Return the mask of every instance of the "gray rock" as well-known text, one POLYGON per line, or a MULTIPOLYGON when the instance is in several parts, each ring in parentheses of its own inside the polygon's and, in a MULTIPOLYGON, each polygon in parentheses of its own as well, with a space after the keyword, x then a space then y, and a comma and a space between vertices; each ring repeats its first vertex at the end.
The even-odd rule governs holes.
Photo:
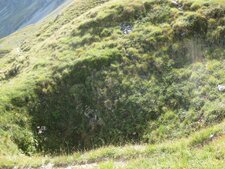
POLYGON ((219 91, 223 92, 224 90, 225 92, 225 85, 218 85, 218 87, 217 87, 219 91))
POLYGON ((121 24, 120 27, 121 27, 121 31, 125 34, 127 34, 131 33, 133 29, 132 25, 128 24, 121 24))

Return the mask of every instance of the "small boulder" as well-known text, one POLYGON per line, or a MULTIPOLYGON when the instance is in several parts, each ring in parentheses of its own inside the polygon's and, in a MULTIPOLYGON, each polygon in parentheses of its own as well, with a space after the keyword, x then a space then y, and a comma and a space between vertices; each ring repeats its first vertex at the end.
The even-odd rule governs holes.
POLYGON ((180 4, 175 0, 173 0, 171 1, 173 5, 178 6, 180 4))
POLYGON ((218 85, 218 90, 222 92, 224 92, 225 90, 225 85, 218 85))
POLYGON ((131 33, 133 28, 132 29, 132 25, 128 24, 121 24, 120 27, 121 27, 121 31, 125 34, 127 34, 131 33))

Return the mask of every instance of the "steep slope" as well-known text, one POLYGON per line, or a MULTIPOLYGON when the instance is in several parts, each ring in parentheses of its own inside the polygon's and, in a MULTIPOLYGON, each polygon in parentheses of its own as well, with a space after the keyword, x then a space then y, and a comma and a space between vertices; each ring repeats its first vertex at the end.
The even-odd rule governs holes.
POLYGON ((64 2, 66 0, 13 0, 1 0, 0 5, 0 16, 1 14, 0 23, 1 23, 0 28, 0 38, 1 38, 13 32, 30 24, 36 23, 36 22, 40 20, 51 12, 64 2))
POLYGON ((0 59, 0 113, 1 154, 5 156, 18 152, 17 146, 22 153, 31 154, 35 152, 54 153, 71 152, 75 150, 88 149, 110 144, 117 145, 129 143, 156 143, 188 136, 194 132, 211 125, 219 123, 224 119, 224 92, 218 89, 218 85, 223 88, 225 81, 224 66, 225 40, 225 0, 200 1, 138 0, 111 1, 103 0, 89 0, 83 1, 76 0, 60 15, 54 20, 42 26, 33 38, 26 39, 19 48, 13 50, 9 53, 4 51, 0 59))

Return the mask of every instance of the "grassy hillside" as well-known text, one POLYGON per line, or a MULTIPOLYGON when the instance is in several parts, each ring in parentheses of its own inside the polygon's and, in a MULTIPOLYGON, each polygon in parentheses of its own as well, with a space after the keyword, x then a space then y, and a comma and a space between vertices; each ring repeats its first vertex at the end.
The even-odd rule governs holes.
POLYGON ((172 168, 170 169, 197 168, 220 169, 224 168, 224 161, 225 153, 223 148, 224 146, 224 130, 225 124, 223 121, 221 124, 201 130, 193 134, 190 137, 166 142, 159 144, 126 145, 118 147, 112 146, 103 147, 86 152, 78 152, 68 155, 62 155, 54 157, 48 156, 43 157, 37 156, 28 157, 23 155, 0 158, 1 166, 5 166, 9 167, 18 166, 21 168, 30 168, 28 167, 44 168, 53 167, 57 169, 68 168, 85 168, 116 169, 124 168, 131 169, 141 168, 139 169, 154 168, 172 168))
MULTIPOLYGON (((225 85, 224 61, 225 47, 225 0, 182 0, 178 1, 162 0, 74 0, 57 18, 41 24, 38 30, 33 33, 11 50, 5 49, 0 51, 0 159, 10 165, 23 153, 27 155, 47 153, 55 154, 86 150, 108 145, 121 146, 127 144, 151 144, 142 146, 135 152, 135 146, 131 148, 131 156, 125 145, 120 155, 117 147, 95 150, 106 152, 106 159, 110 155, 111 162, 104 164, 100 164, 102 168, 113 168, 114 160, 123 161, 123 156, 128 161, 127 168, 138 166, 151 168, 150 164, 154 164, 156 168, 168 166, 175 168, 201 168, 200 163, 207 163, 209 168, 216 164, 222 168, 224 156, 222 151, 220 157, 215 157, 218 149, 217 145, 223 145, 223 120, 225 115, 224 108, 224 92, 217 89, 219 85, 225 85), (135 161, 131 160, 133 152, 141 155, 135 161), (176 157, 181 157, 181 163, 176 163, 176 157), (15 159, 4 160, 15 156, 15 159)), ((83 154, 77 156, 65 157, 80 164, 84 163, 83 154)), ((15 37, 21 37, 19 32, 15 37)))

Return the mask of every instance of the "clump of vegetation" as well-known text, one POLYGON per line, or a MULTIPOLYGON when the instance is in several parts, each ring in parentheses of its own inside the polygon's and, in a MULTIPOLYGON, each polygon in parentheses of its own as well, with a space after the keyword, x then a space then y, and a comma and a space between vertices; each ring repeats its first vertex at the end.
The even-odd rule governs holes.
POLYGON ((0 57, 2 57, 10 52, 10 50, 8 49, 1 49, 0 52, 0 57))

